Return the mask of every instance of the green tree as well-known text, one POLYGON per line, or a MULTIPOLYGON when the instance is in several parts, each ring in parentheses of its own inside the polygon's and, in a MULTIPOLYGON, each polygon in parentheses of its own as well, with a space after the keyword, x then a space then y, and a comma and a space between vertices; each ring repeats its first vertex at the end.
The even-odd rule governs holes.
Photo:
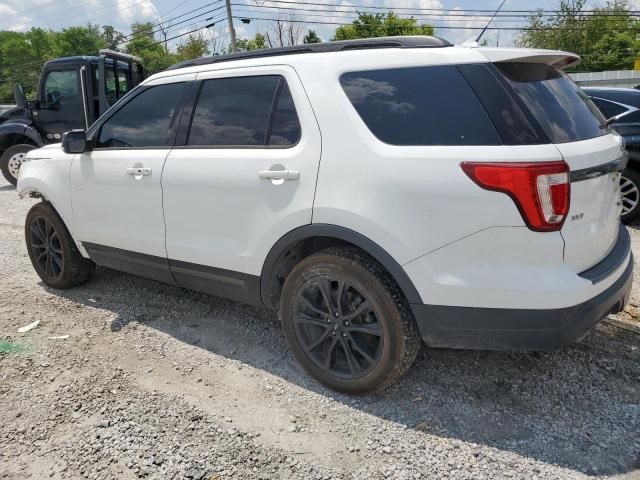
POLYGON ((321 43, 322 41, 319 36, 318 36, 314 30, 309 30, 307 34, 304 38, 303 42, 306 44, 321 43))
POLYGON ((105 44, 105 48, 116 51, 119 51, 119 46, 125 41, 126 37, 124 34, 116 30, 113 26, 109 25, 103 25, 102 30, 101 37, 105 44))
MULTIPOLYGON (((263 49, 267 48, 266 39, 265 35, 261 33, 257 33, 253 39, 237 39, 236 43, 238 51, 249 51, 263 49)), ((228 47, 228 53, 231 53, 231 46, 228 47)))
POLYGON ((181 42, 177 49, 177 57, 179 61, 194 59, 208 55, 210 51, 208 46, 208 42, 200 32, 196 34, 190 34, 185 42, 181 42))
POLYGON ((31 48, 25 34, 11 31, 0 31, 0 103, 13 103, 13 87, 15 83, 22 83, 25 87, 25 91, 31 92, 37 82, 38 76, 42 65, 37 62, 39 62, 31 48))
POLYGON ((41 28, 32 28, 31 30, 25 33, 25 39, 30 45, 33 56, 38 60, 48 60, 53 58, 53 52, 55 41, 55 37, 56 33, 50 30, 45 30, 41 28))
POLYGON ((530 17, 527 29, 517 38, 517 45, 525 47, 564 50, 579 54, 583 59, 577 70, 588 71, 627 69, 633 68, 634 61, 640 50, 640 42, 637 37, 640 32, 640 24, 633 16, 627 0, 609 0, 604 7, 590 8, 585 0, 559 0, 559 16, 548 17, 541 11, 530 17))
POLYGON ((155 38, 154 29, 152 23, 136 23, 132 25, 132 31, 129 41, 126 46, 126 52, 133 55, 139 56, 142 60, 146 72, 150 75, 166 69, 173 64, 177 62, 177 55, 166 52, 161 42, 155 38))
POLYGON ((84 27, 72 27, 66 28, 54 36, 54 56, 59 57, 78 55, 93 55, 97 54, 99 49, 106 47, 106 43, 101 36, 100 26, 90 24, 84 27))
POLYGON ((401 18, 391 11, 386 14, 378 14, 358 13, 358 19, 354 20, 351 25, 341 26, 337 28, 332 40, 345 40, 361 38, 408 35, 432 35, 434 31, 432 26, 427 24, 419 24, 415 18, 401 18))

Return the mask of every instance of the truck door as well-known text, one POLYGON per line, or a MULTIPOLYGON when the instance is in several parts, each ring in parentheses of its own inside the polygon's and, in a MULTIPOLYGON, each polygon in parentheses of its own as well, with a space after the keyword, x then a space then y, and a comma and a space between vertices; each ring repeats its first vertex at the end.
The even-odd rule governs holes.
POLYGON ((78 66, 69 66, 54 70, 45 71, 40 87, 40 108, 33 112, 35 122, 48 142, 56 142, 61 141, 61 137, 64 132, 74 129, 85 129, 85 122, 82 86, 80 80, 80 72, 78 66))

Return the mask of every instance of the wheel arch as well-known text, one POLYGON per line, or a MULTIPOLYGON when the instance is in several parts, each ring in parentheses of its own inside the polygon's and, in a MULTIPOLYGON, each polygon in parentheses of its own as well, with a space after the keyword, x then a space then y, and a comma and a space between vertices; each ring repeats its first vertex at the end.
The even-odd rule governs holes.
POLYGON ((33 197, 49 203, 61 218, 73 238, 76 238, 74 226, 71 202, 68 169, 64 164, 64 160, 48 159, 28 161, 21 166, 21 171, 17 187, 17 193, 20 198, 33 197))
POLYGON ((382 265, 395 281, 410 304, 422 303, 422 299, 410 278, 398 262, 378 244, 367 237, 353 230, 341 226, 328 224, 309 224, 292 230, 279 239, 269 251, 262 268, 260 286, 260 293, 263 303, 270 308, 277 308, 282 285, 286 276, 300 260, 316 252, 333 246, 350 245, 359 248, 382 265))
POLYGON ((0 151, 3 151, 14 145, 22 143, 32 144, 37 147, 41 147, 45 144, 38 131, 32 126, 19 123, 8 123, 0 125, 0 151))

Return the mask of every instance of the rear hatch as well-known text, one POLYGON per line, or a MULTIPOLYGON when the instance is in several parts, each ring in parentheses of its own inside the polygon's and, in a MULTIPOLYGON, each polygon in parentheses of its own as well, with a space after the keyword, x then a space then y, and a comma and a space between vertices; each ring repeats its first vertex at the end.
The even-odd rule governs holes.
POLYGON ((563 157, 570 167, 571 195, 569 213, 561 231, 565 244, 565 262, 578 273, 586 270, 602 260, 612 249, 617 239, 619 228, 619 220, 622 208, 620 199, 619 175, 618 170, 624 166, 626 159, 621 150, 618 138, 610 134, 601 137, 579 142, 574 142, 556 145, 563 157))
MULTIPOLYGON (((583 272, 601 261, 612 249, 617 239, 621 209, 618 172, 625 166, 626 158, 620 137, 611 133, 601 113, 584 92, 558 68, 558 64, 570 64, 576 57, 568 53, 565 61, 557 51, 547 58, 538 51, 529 58, 523 57, 525 53, 519 50, 513 59, 500 58, 492 64, 497 80, 522 111, 532 132, 524 143, 552 143, 557 149, 559 157, 553 160, 564 160, 568 165, 570 172, 570 207, 560 232, 565 242, 564 261, 577 273, 583 272)), ((486 56, 492 60, 497 60, 495 52, 490 50, 486 56)))

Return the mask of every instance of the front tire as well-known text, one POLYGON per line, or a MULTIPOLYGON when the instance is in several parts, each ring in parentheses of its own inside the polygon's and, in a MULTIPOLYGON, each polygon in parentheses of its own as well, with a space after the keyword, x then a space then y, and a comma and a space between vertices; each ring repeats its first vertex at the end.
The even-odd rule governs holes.
POLYGON ((58 289, 67 289, 85 283, 92 275, 95 269, 95 262, 82 257, 64 223, 53 207, 47 201, 34 205, 28 212, 25 224, 25 236, 27 249, 33 266, 39 276, 46 285, 58 289))
POLYGON ((19 169, 22 164, 27 153, 37 147, 27 144, 20 144, 7 148, 0 158, 0 170, 7 181, 15 186, 17 183, 19 169))
POLYGON ((286 278, 281 299, 280 316, 289 346, 297 360, 308 373, 331 389, 352 394, 381 391, 396 381, 408 369, 415 359, 421 342, 414 319, 406 301, 393 280, 377 262, 359 251, 351 248, 331 248, 308 257, 300 262, 286 278))

